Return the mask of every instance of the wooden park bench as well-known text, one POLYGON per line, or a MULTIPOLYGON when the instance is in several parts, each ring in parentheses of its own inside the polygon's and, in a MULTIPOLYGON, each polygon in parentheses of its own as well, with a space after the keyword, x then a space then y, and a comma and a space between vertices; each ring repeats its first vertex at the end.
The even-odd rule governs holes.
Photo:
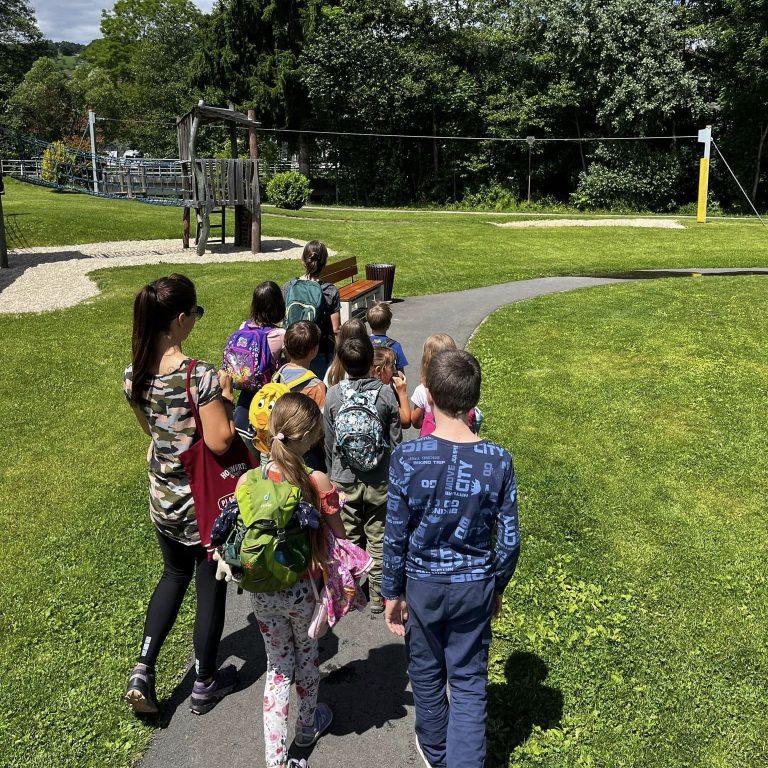
POLYGON ((369 307, 376 301, 383 299, 383 282, 379 280, 355 279, 358 272, 356 257, 352 256, 342 260, 327 264, 321 274, 321 279, 326 282, 337 283, 348 278, 352 278, 352 282, 339 289, 341 304, 340 318, 342 323, 354 317, 363 319, 369 307))

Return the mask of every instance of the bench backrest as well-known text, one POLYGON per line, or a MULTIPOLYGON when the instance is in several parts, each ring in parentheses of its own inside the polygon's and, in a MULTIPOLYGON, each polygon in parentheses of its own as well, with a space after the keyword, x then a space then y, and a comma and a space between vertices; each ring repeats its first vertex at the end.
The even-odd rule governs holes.
POLYGON ((328 263, 321 273, 320 278, 327 282, 336 283, 347 278, 354 278, 358 272, 357 268, 356 257, 352 256, 332 263, 328 263))

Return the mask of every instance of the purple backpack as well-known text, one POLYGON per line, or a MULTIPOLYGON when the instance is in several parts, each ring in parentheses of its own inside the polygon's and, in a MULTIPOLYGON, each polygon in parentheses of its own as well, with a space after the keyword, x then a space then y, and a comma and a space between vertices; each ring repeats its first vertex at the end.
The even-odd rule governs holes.
POLYGON ((275 328, 271 326, 257 326, 247 320, 228 339, 224 349, 222 368, 233 377, 233 385, 236 389, 254 391, 270 380, 278 366, 273 357, 268 341, 268 336, 275 328))

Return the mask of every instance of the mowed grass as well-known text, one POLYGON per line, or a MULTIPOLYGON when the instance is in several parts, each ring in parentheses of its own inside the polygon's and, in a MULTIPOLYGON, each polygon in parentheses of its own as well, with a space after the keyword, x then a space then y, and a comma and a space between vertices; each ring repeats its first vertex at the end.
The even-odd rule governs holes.
MULTIPOLYGON (((355 255, 361 270, 366 262, 387 262, 397 264, 395 290, 399 297, 449 291, 547 275, 574 274, 603 274, 644 268, 739 267, 768 266, 768 229, 753 221, 713 221, 703 226, 686 219, 684 230, 611 228, 502 229, 493 224, 520 219, 519 215, 507 217, 429 212, 415 213, 328 209, 287 212, 265 206, 263 218, 263 235, 304 239, 321 239, 342 256, 355 255)), ((65 244, 128 239, 181 238, 181 210, 132 202, 103 200, 84 195, 59 193, 10 180, 4 201, 10 238, 18 246, 65 244)))
POLYGON ((492 646, 490 743, 493 766, 607 766, 752 768, 768 764, 768 591, 764 560, 768 521, 768 406, 765 383, 768 378, 768 281, 759 276, 654 281, 578 291, 525 302, 499 311, 483 325, 471 344, 483 367, 487 435, 514 451, 521 494, 522 554, 492 646))

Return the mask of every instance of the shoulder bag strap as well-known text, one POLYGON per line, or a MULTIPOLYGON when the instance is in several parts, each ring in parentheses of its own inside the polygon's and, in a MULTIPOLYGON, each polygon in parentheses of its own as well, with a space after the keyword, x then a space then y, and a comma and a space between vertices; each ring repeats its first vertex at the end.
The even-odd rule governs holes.
POLYGON ((203 432, 201 420, 200 420, 198 408, 192 396, 191 389, 191 380, 192 372, 198 363, 198 359, 191 359, 187 370, 186 387, 187 394, 189 405, 195 421, 195 428, 201 440, 203 437, 203 432))

